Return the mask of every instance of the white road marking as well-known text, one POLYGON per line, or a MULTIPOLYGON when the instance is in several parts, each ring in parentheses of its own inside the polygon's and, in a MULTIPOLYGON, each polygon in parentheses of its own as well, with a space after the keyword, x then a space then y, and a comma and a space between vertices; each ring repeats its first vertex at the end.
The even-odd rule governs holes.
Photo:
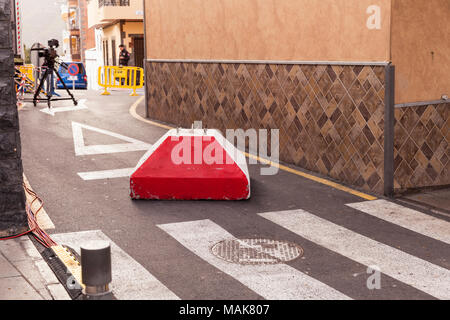
POLYGON ((103 233, 99 230, 89 231, 51 235, 52 237, 59 245, 68 245, 80 254, 80 246, 89 244, 92 241, 101 240, 110 242, 111 246, 112 272, 112 290, 114 295, 120 300, 178 300, 179 298, 171 291, 159 281, 141 265, 119 247, 103 233))
POLYGON ((74 143, 75 152, 76 156, 90 155, 97 154, 104 154, 124 152, 141 151, 150 149, 151 145, 141 141, 125 136, 109 131, 82 124, 76 122, 72 122, 72 126, 74 143), (128 142, 129 143, 119 144, 95 145, 87 146, 84 144, 83 129, 89 130, 114 137, 128 142))
POLYGON ((77 106, 72 106, 52 108, 44 108, 39 110, 42 112, 48 114, 52 116, 55 116, 55 113, 60 112, 76 111, 81 110, 87 109, 89 108, 85 105, 86 99, 80 99, 77 106))
POLYGON ((112 178, 130 177, 131 173, 133 172, 134 168, 125 168, 123 169, 118 169, 108 170, 98 171, 84 172, 76 173, 84 180, 98 180, 112 178))
POLYGON ((285 264, 267 265, 242 265, 229 263, 213 255, 210 250, 211 246, 225 239, 235 239, 231 234, 210 220, 200 220, 187 222, 159 225, 157 226, 166 232, 195 254, 218 269, 231 276, 264 298, 276 300, 281 299, 299 300, 308 299, 350 299, 350 298, 331 287, 285 264))
POLYGON ((440 299, 450 299, 450 270, 443 268, 394 248, 371 239, 311 214, 303 210, 285 211, 261 213, 259 215, 281 226, 306 239, 364 265, 368 266, 375 265, 379 267, 382 273, 416 288, 433 296, 440 299))
POLYGON ((348 206, 381 219, 400 226, 413 231, 446 243, 450 245, 450 223, 446 221, 394 203, 382 199, 378 200, 348 204, 346 205, 348 206))

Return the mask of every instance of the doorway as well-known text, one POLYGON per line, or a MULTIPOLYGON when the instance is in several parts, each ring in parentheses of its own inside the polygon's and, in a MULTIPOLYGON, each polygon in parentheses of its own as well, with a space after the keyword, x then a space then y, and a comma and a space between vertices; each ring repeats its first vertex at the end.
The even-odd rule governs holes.
POLYGON ((113 66, 117 66, 116 51, 117 50, 116 47, 116 41, 114 37, 112 40, 112 64, 113 66))
POLYGON ((143 68, 144 52, 144 38, 142 37, 133 37, 134 57, 135 62, 135 66, 143 68))

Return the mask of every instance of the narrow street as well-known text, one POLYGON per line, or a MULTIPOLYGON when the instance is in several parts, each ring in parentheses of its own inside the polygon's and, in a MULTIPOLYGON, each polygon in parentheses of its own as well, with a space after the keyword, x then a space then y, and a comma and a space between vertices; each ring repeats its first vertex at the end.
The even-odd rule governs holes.
MULTIPOLYGON (((130 109, 140 100, 136 113, 144 117, 144 103, 141 97, 130 97, 128 91, 112 91, 111 96, 100 96, 99 92, 78 90, 74 93, 82 103, 73 111, 71 101, 55 104, 52 115, 44 103, 34 107, 29 102, 19 111, 24 172, 33 188, 44 201, 44 207, 56 227, 49 231, 56 242, 74 247, 89 239, 110 239, 112 243, 113 291, 118 299, 376 299, 450 299, 450 237, 448 233, 450 222, 448 217, 410 209, 380 197, 371 201, 352 193, 282 170, 273 176, 260 176, 260 165, 249 165, 251 181, 251 199, 244 201, 161 201, 130 200, 128 174, 149 147, 165 133, 167 129, 144 122, 132 116, 130 109), (291 243, 290 250, 280 249, 278 262, 263 264, 255 263, 250 257, 247 263, 231 263, 233 246, 221 241, 234 239, 259 239, 258 244, 291 243), (374 265, 381 270, 380 288, 368 288, 368 280, 375 270, 374 265)), ((303 172, 300 168, 288 166, 296 171, 303 172)), ((286 248, 281 245, 271 245, 277 248, 286 248)))

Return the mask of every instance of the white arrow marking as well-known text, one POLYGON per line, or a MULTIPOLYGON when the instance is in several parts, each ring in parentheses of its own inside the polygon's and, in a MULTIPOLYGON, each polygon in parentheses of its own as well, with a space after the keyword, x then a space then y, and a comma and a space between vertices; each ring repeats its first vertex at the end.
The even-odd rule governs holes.
POLYGON ((54 108, 44 108, 40 110, 42 112, 52 116, 55 116, 55 113, 58 112, 76 111, 81 110, 87 109, 89 108, 85 105, 86 99, 80 99, 77 106, 62 107, 54 108))
POLYGON ((104 154, 124 152, 141 151, 150 149, 151 145, 141 141, 125 136, 109 131, 82 124, 76 122, 72 122, 73 135, 75 152, 76 156, 90 155, 97 154, 104 154), (128 142, 129 143, 120 144, 98 145, 86 146, 84 142, 83 129, 89 130, 114 137, 128 142))

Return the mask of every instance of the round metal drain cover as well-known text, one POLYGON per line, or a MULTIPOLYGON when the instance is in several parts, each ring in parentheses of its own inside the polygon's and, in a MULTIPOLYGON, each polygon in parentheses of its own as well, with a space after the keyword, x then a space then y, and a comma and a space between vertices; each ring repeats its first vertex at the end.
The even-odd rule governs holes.
POLYGON ((276 264, 291 261, 302 256, 303 254, 303 249, 298 245, 290 242, 267 239, 232 239, 230 240, 224 240, 212 246, 211 250, 214 255, 226 261, 233 263, 246 265, 253 264, 276 264))

